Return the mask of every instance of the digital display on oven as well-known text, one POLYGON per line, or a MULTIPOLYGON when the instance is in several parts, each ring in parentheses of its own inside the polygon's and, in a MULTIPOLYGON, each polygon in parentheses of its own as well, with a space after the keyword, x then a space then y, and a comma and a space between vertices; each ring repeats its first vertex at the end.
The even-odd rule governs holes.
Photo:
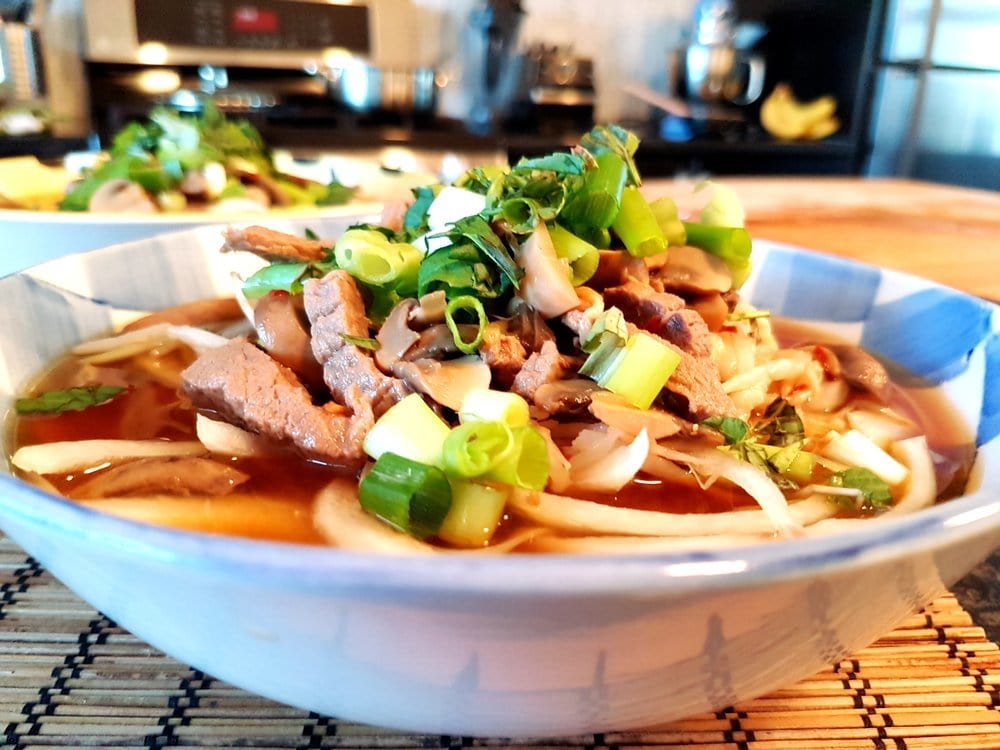
POLYGON ((305 0, 193 0, 189 2, 165 2, 161 0, 134 0, 138 43, 155 42, 174 46, 219 49, 266 50, 287 52, 320 50, 331 47, 337 47, 364 54, 370 52, 368 7, 357 4, 345 5, 305 0))
POLYGON ((279 33, 279 16, 275 11, 262 9, 253 5, 240 5, 233 10, 230 17, 230 28, 233 33, 251 33, 274 34, 279 33))

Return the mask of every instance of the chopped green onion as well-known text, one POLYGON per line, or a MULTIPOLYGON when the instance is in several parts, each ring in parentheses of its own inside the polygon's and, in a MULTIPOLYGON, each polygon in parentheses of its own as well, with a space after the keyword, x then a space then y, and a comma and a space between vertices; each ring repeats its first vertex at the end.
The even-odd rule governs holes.
POLYGON ((513 452, 508 460, 500 462, 483 476, 485 478, 513 486, 534 490, 543 490, 547 483, 550 471, 550 464, 547 443, 540 433, 531 426, 511 428, 514 444, 513 452))
POLYGON ((423 256, 418 249, 408 243, 393 242, 382 233, 376 230, 354 228, 347 231, 337 240, 334 250, 334 256, 339 267, 367 285, 380 286, 390 285, 404 295, 416 292, 418 269, 423 256))
POLYGON ((562 219, 572 225, 583 225, 606 229, 612 225, 620 209, 622 195, 628 178, 628 168, 624 159, 620 155, 606 150, 595 157, 596 167, 586 172, 582 188, 570 200, 561 213, 562 219))
POLYGON ((687 244, 698 247, 719 257, 725 262, 732 272, 734 288, 738 288, 746 279, 750 271, 751 238, 746 229, 735 227, 722 227, 690 222, 683 222, 687 235, 687 244))
POLYGON ((611 234, 609 230, 604 228, 591 227, 587 225, 571 225, 570 230, 575 235, 599 249, 608 249, 611 245, 611 234))
POLYGON ((499 464, 510 461, 515 447, 514 438, 510 427, 503 422, 492 421, 490 422, 469 422, 452 429, 445 441, 442 452, 442 467, 449 475, 464 478, 471 478, 483 476, 492 470, 499 464))
POLYGON ((107 402, 124 391, 125 387, 115 386, 95 386, 93 387, 76 387, 63 390, 48 391, 32 398, 21 398, 16 400, 15 407, 18 414, 46 413, 51 414, 69 411, 80 411, 107 402))
MULTIPOLYGON (((624 346, 628 338, 628 330, 627 323, 620 309, 612 307, 600 315, 591 328, 587 335, 581 343, 581 347, 584 352, 593 353, 603 348, 624 346)), ((580 372, 584 374, 589 374, 583 370, 587 367, 586 362, 580 372)))
POLYGON ((712 191, 711 197, 700 213, 700 219, 701 223, 713 226, 734 227, 745 227, 745 212, 738 196, 732 188, 710 180, 705 180, 695 187, 696 192, 706 188, 712 191))
POLYGON ((469 391, 464 397, 459 410, 459 417, 462 422, 485 421, 495 421, 502 422, 512 427, 528 425, 530 418, 529 406, 525 399, 516 393, 486 389, 475 389, 469 391))
POLYGON ((605 330, 600 335, 600 342, 590 355, 579 372, 590 377, 603 387, 621 396, 638 409, 648 409, 679 363, 681 358, 679 353, 654 337, 640 330, 623 341, 618 333, 605 330))
POLYGON ((482 547, 488 544, 501 520, 509 492, 505 489, 461 480, 450 480, 452 493, 451 506, 437 533, 440 539, 455 546, 466 548, 482 547))
POLYGON ((683 222, 679 219, 678 210, 675 202, 670 198, 665 196, 652 201, 649 205, 669 245, 676 246, 686 245, 686 232, 683 222))
POLYGON ((442 467, 450 476, 468 479, 481 478, 528 489, 543 489, 548 480, 549 469, 548 446, 541 434, 529 426, 511 427, 502 421, 487 422, 468 422, 453 429, 449 435, 442 450, 442 467))
POLYGON ((387 452, 380 457, 359 484, 359 502, 364 509, 400 531, 422 539, 435 535, 449 512, 452 498, 448 480, 440 469, 387 452))
POLYGON ((469 295, 463 295, 449 301, 445 310, 445 320, 449 330, 452 334, 456 347, 465 354, 475 353, 481 343, 487 324, 487 316, 481 301, 476 297, 469 295), (456 313, 462 310, 470 311, 475 313, 478 328, 476 335, 472 340, 467 342, 463 340, 459 326, 455 318, 456 313))
POLYGON ((608 151, 614 152, 622 158, 627 165, 630 183, 637 186, 641 184, 641 179, 633 158, 639 144, 639 139, 634 133, 617 125, 598 125, 593 128, 581 138, 581 145, 595 155, 608 151))
POLYGON ((623 191, 620 210, 612 226, 615 232, 622 241, 627 251, 635 257, 646 257, 658 254, 666 250, 667 241, 647 201, 635 186, 629 186, 623 191))
POLYGON ((414 461, 440 467, 442 448, 451 428, 427 405, 419 394, 410 394, 386 411, 372 427, 365 438, 363 448, 368 455, 377 460, 385 453, 392 452, 414 461))
POLYGON ((816 455, 802 449, 802 442, 781 446, 760 444, 760 449, 766 457, 769 464, 781 475, 796 482, 800 487, 811 483, 815 464, 816 455))
POLYGON ((574 287, 582 285, 591 278, 597 269, 599 260, 599 253, 596 247, 557 224, 548 225, 549 235, 557 255, 569 264, 571 272, 571 282, 574 287))

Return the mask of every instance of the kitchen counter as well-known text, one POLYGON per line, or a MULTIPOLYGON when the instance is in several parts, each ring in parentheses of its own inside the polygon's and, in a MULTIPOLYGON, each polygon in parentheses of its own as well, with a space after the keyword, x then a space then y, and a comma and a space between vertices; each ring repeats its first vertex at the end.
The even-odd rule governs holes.
MULTIPOLYGON (((977 296, 1000 302, 1000 193, 898 179, 729 177, 717 179, 736 190, 746 210, 748 228, 754 237, 797 245, 924 277, 977 296)), ((959 600, 995 642, 1000 638, 1000 550, 952 588, 959 600)), ((691 181, 649 180, 644 184, 648 195, 673 195, 682 213, 692 211, 705 199, 693 193, 691 181)))

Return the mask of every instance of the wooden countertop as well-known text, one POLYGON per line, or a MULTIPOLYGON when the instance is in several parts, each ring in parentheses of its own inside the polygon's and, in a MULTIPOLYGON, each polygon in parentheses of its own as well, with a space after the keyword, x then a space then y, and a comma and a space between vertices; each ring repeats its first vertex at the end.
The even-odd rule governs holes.
MULTIPOLYGON (((736 190, 746 208, 748 228, 754 237, 788 243, 926 277, 970 293, 1000 302, 1000 193, 906 180, 829 177, 722 177, 715 178, 736 190)), ((676 199, 683 215, 692 212, 705 200, 692 192, 693 182, 677 180, 647 180, 643 187, 649 196, 670 195, 676 199)))

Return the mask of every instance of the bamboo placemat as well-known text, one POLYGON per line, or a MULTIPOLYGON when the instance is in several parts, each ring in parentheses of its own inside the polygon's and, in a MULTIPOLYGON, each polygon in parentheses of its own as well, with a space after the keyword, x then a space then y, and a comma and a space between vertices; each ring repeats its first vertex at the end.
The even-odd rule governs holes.
POLYGON ((293 748, 462 748, 467 747, 544 748, 686 748, 690 750, 981 750, 1000 746, 1000 651, 951 596, 945 596, 870 647, 789 688, 752 701, 641 732, 609 733, 540 741, 489 740, 395 732, 346 722, 286 707, 255 696, 174 661, 123 630, 75 596, 9 540, 0 537, 0 746, 12 749, 106 747, 250 747, 262 750, 293 748))

